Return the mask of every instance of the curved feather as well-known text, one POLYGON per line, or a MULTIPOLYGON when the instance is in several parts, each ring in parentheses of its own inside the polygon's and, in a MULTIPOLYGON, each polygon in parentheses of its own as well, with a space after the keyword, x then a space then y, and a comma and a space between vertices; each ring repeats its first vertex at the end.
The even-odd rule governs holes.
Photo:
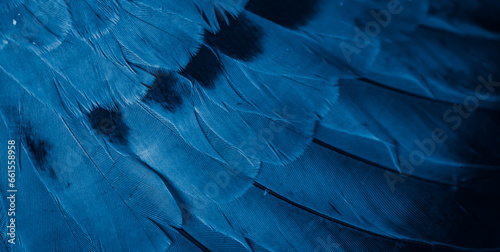
POLYGON ((75 221, 69 228, 75 233, 80 234, 75 238, 82 242, 88 242, 99 250, 100 246, 116 249, 139 247, 155 250, 168 248, 170 240, 157 226, 153 221, 175 226, 180 225, 182 220, 178 206, 157 174, 142 163, 115 153, 107 156, 80 122, 63 119, 42 105, 31 96, 13 87, 4 89, 6 98, 22 102, 19 108, 12 110, 2 106, 2 118, 9 118, 11 125, 20 125, 19 137, 15 140, 20 141, 19 147, 29 154, 21 162, 30 162, 32 166, 22 166, 26 169, 32 169, 43 184, 47 191, 54 195, 52 199, 64 213, 59 218, 67 215, 66 219, 71 218, 75 221), (34 111, 34 113, 19 115, 19 111, 34 111), (148 209, 153 204, 157 204, 156 210, 152 212, 148 209), (93 208, 83 207, 92 201, 93 208), (57 138, 53 135, 54 130, 58 132, 57 138), (153 187, 158 193, 151 194, 153 187), (47 128, 41 125, 51 125, 47 128), (117 239, 118 243, 112 241, 117 239))
MULTIPOLYGON (((475 95, 477 86, 477 79, 480 75, 484 78, 498 69, 498 62, 494 60, 499 53, 498 41, 492 40, 483 41, 473 37, 464 37, 446 32, 425 28, 419 28, 410 36, 411 40, 392 43, 382 44, 381 52, 377 57, 372 68, 363 76, 394 89, 435 100, 452 103, 462 103, 465 97, 475 95)), ((498 97, 495 95, 480 104, 482 108, 497 109, 498 97)))
MULTIPOLYGON (((456 185, 462 182, 480 178, 482 173, 498 169, 499 164, 498 153, 494 147, 499 143, 494 129, 498 127, 497 112, 479 108, 475 110, 469 110, 462 104, 444 104, 437 101, 432 101, 386 89, 361 81, 341 81, 340 98, 336 105, 337 110, 333 109, 321 122, 317 129, 315 137, 320 141, 350 155, 395 172, 409 173, 413 176, 445 184, 456 185), (484 132, 478 136, 476 132, 484 132), (413 111, 410 116, 407 111, 413 111), (381 112, 385 117, 380 117, 381 112)), ((482 85, 480 81, 476 81, 478 86, 482 85)))
POLYGON ((65 2, 61 0, 47 1, 41 1, 35 0, 24 3, 8 0, 11 5, 6 13, 2 13, 0 23, 0 37, 6 40, 17 44, 21 47, 26 48, 38 54, 44 52, 49 51, 57 47, 62 43, 69 32, 69 27, 71 27, 71 19, 65 2))
MULTIPOLYGON (((0 2, 0 140, 16 139, 18 151, 19 220, 17 245, 10 246, 5 232, 0 229, 5 250, 162 251, 493 251, 500 249, 498 208, 490 202, 499 196, 498 109, 497 81, 498 29, 494 26, 497 4, 486 1, 441 1, 221 0, 95 0, 73 1, 7 0, 0 2)), ((5 186, 7 173, 2 173, 0 182, 5 186)), ((3 214, 0 225, 9 223, 3 214)), ((2 191, 2 205, 7 194, 2 191)))

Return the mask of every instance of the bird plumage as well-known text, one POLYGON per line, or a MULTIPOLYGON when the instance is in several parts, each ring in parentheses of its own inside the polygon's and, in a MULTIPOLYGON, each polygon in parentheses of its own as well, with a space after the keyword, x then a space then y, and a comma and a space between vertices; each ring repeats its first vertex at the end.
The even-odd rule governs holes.
MULTIPOLYGON (((500 171, 498 121, 500 102, 498 76, 500 51, 497 14, 500 6, 492 1, 428 1, 366 0, 344 1, 322 0, 194 0, 190 1, 156 0, 1 0, 0 5, 0 141, 3 161, 9 140, 16 140, 16 238, 13 244, 7 231, 1 228, 3 251, 435 251, 476 250, 495 251, 500 249, 499 187, 500 171)), ((0 227, 9 226, 8 172, 0 176, 2 187, 0 227)))

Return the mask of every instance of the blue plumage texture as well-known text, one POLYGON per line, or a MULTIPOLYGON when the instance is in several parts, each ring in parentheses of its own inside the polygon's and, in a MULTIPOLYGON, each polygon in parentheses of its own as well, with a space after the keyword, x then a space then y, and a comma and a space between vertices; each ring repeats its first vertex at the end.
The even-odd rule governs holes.
POLYGON ((0 0, 0 236, 0 251, 426 251, 500 251, 500 133, 500 56, 499 3, 495 1, 331 0, 0 0))

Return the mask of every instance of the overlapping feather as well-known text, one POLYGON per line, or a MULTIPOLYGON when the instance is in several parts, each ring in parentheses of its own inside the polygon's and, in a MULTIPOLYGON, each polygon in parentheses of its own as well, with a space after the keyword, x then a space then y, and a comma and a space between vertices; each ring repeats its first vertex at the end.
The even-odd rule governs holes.
POLYGON ((353 251, 498 249, 499 221, 496 207, 488 204, 498 195, 499 164, 498 153, 498 97, 495 93, 498 49, 498 30, 490 25, 499 6, 490 2, 410 1, 267 1, 199 0, 183 2, 150 0, 20 1, 9 0, 0 3, 0 30, 1 140, 16 139, 18 151, 19 222, 17 245, 10 246, 2 230, 3 246, 9 251, 25 250, 140 251, 291 251, 353 251), (392 3, 402 8, 367 43, 348 58, 345 45, 355 45, 356 34, 392 3), (477 96, 477 87, 487 82, 491 93, 455 128, 442 116, 468 98, 477 96), (436 128, 448 129, 446 143, 436 143, 423 162, 412 170, 403 159, 422 149, 422 144, 436 128), (483 17, 478 17, 477 10, 488 10, 483 17), (447 7, 457 12, 443 11, 447 7))

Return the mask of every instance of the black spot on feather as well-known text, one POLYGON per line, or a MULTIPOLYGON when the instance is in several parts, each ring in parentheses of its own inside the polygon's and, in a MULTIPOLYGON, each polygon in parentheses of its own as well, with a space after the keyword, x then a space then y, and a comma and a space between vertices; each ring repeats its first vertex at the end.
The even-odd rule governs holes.
POLYGON ((242 14, 237 18, 227 15, 229 21, 227 24, 225 20, 220 20, 220 30, 215 34, 208 31, 205 32, 205 39, 207 44, 217 49, 230 57, 246 61, 250 60, 262 52, 263 50, 261 43, 263 32, 261 28, 254 24, 251 20, 247 18, 245 14, 242 14))
POLYGON ((294 29, 307 23, 317 12, 319 0, 250 0, 245 7, 245 9, 282 26, 294 29))
POLYGON ((161 72, 156 76, 156 80, 142 100, 146 103, 155 102, 159 104, 164 108, 171 112, 175 112, 175 110, 183 104, 183 97, 186 93, 182 84, 178 77, 174 73, 166 72, 161 72))
POLYGON ((192 58, 190 62, 180 74, 192 81, 195 80, 199 83, 206 88, 215 88, 214 82, 223 71, 223 65, 219 60, 216 54, 210 49, 204 46, 203 46, 196 55, 196 56, 192 58))
POLYGON ((128 135, 128 126, 124 123, 120 109, 108 110, 100 107, 96 107, 87 115, 92 128, 99 134, 103 134, 110 142, 124 145, 127 143, 126 139, 128 135))
POLYGON ((26 126, 21 128, 23 135, 25 145, 30 154, 31 158, 34 162, 35 167, 39 168, 40 172, 47 173, 50 177, 55 179, 57 177, 52 167, 48 162, 48 151, 50 151, 50 147, 47 142, 36 137, 34 133, 30 124, 26 126))

